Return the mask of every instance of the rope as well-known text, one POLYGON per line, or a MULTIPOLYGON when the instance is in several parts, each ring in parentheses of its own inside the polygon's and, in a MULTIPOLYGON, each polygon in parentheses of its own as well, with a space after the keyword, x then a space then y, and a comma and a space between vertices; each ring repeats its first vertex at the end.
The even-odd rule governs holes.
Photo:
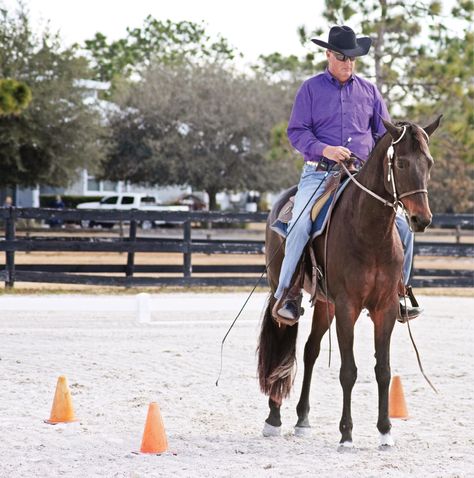
MULTIPOLYGON (((328 213, 328 219, 326 227, 326 233, 324 243, 324 253, 325 271, 324 278, 325 282, 326 302, 326 309, 328 329, 329 349, 328 364, 329 369, 331 365, 332 347, 332 343, 331 326, 329 310, 329 301, 328 278, 328 263, 327 259, 328 251, 328 238, 330 230, 330 225, 333 211, 336 201, 335 197, 330 206, 328 213)), ((334 193, 336 196, 341 179, 341 175, 339 172, 339 179, 337 187, 335 189, 334 193)))

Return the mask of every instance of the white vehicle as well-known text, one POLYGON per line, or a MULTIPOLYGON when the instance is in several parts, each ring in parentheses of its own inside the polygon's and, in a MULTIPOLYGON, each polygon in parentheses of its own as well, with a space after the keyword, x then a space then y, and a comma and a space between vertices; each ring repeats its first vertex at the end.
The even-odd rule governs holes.
MULTIPOLYGON (((181 211, 186 212, 190 210, 189 205, 165 205, 158 203, 155 197, 140 193, 122 193, 104 197, 98 202, 87 202, 76 205, 78 209, 122 210, 127 210, 136 209, 148 211, 181 211)), ((96 224, 106 228, 112 228, 117 221, 103 221, 99 222, 87 221, 81 221, 81 227, 94 227, 96 224)), ((159 224, 164 224, 164 221, 157 221, 143 220, 140 224, 141 229, 150 229, 159 224)))

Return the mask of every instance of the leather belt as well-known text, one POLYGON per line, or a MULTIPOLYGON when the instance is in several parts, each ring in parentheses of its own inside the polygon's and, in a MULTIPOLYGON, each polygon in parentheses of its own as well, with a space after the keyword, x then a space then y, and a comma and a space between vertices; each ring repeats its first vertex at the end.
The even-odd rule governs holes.
POLYGON ((329 169, 330 165, 327 159, 323 158, 322 160, 318 161, 306 161, 305 164, 309 165, 315 168, 315 171, 326 171, 329 169))

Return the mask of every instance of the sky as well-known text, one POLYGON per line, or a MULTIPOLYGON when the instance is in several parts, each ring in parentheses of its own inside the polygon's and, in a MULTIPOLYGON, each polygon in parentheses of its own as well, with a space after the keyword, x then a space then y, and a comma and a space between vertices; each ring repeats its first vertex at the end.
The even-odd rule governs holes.
MULTIPOLYGON (((326 25, 322 18, 321 13, 324 7, 324 0, 298 0, 294 2, 274 0, 127 0, 23 0, 30 11, 33 25, 40 27, 49 20, 53 31, 59 30, 63 39, 66 44, 77 42, 92 38, 96 32, 102 32, 110 39, 125 37, 127 27, 137 27, 142 26, 144 18, 149 14, 160 20, 184 21, 205 22, 207 31, 213 36, 219 33, 227 39, 231 45, 244 54, 244 61, 255 61, 260 54, 267 54, 278 51, 284 54, 300 54, 310 51, 314 51, 319 48, 310 42, 304 48, 300 45, 296 31, 299 25, 305 24, 311 32, 318 25, 326 25)), ((14 10, 17 4, 16 0, 0 0, 9 11, 14 10)))

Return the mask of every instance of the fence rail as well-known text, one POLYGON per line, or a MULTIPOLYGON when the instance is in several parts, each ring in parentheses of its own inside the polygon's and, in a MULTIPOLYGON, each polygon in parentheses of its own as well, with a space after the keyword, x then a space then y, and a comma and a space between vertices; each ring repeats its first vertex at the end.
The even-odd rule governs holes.
MULTIPOLYGON (((264 253, 264 240, 228 240, 192 238, 192 228, 194 223, 228 224, 233 223, 260 223, 266 221, 267 213, 180 212, 130 211, 61 210, 41 208, 8 208, 0 210, 0 217, 5 223, 5 237, 0 242, 0 251, 5 252, 5 266, 0 271, 0 280, 5 282, 7 287, 13 287, 15 282, 38 282, 121 286, 200 285, 205 286, 228 285, 252 285, 264 270, 262 264, 192 265, 193 253, 218 254, 250 254, 260 255, 264 253), (117 238, 105 237, 53 237, 41 236, 27 237, 16 235, 17 222, 24 219, 71 222, 92 221, 117 221, 130 223, 128 237, 117 238), (15 264, 15 252, 36 252, 37 251, 77 252, 110 252, 127 253, 126 264, 15 264), (183 227, 183 239, 137 237, 137 225, 144 221, 163 221, 169 223, 180 223, 183 227), (146 265, 135 264, 135 253, 181 253, 183 257, 182 265, 168 265, 164 264, 146 265), (161 274, 161 276, 139 276, 135 274, 161 274)), ((474 257, 474 243, 461 243, 461 237, 474 231, 474 215, 436 215, 432 224, 437 228, 447 228, 446 235, 455 235, 455 242, 415 242, 415 256, 452 257, 474 257)), ((417 269, 413 271, 413 285, 420 287, 474 287, 474 271, 457 269, 417 269)))

